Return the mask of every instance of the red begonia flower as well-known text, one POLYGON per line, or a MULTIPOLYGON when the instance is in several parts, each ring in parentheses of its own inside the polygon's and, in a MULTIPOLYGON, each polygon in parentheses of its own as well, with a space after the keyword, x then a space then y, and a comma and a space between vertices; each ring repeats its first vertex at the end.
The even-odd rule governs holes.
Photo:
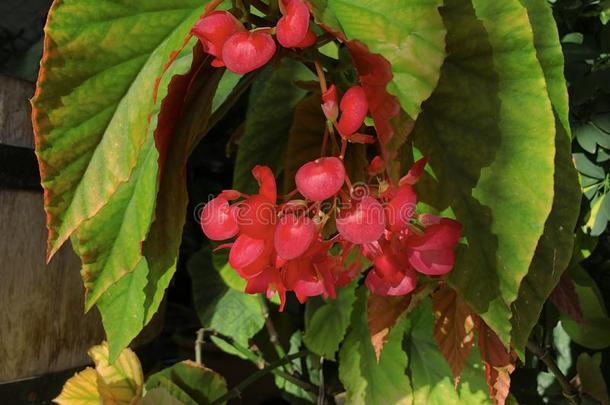
POLYGON ((280 8, 283 15, 279 20, 276 27, 276 34, 278 41, 283 47, 288 48, 298 47, 306 38, 309 31, 309 24, 310 12, 306 3, 302 0, 279 0, 280 8))
POLYGON ((341 115, 337 124, 337 129, 342 136, 348 137, 356 132, 361 127, 368 112, 368 104, 365 93, 362 87, 358 86, 353 86, 346 91, 341 100, 339 108, 340 106, 341 115))
POLYGON ((280 312, 283 311, 286 300, 286 289, 282 282, 280 273, 278 269, 271 266, 267 266, 257 275, 247 280, 247 284, 245 290, 247 294, 265 293, 269 299, 277 292, 280 299, 280 312))
POLYGON ((245 31, 244 25, 230 13, 226 11, 214 11, 200 19, 196 24, 192 30, 193 34, 200 40, 205 52, 215 57, 211 64, 216 67, 220 67, 224 66, 222 55, 223 45, 232 34, 245 31))
POLYGON ((306 198, 313 201, 323 201, 337 194, 345 182, 345 169, 342 161, 335 157, 323 157, 305 164, 296 172, 295 180, 298 191, 306 198))
POLYGON ((258 183, 259 187, 259 193, 274 203, 276 202, 277 198, 277 188, 276 184, 275 177, 271 169, 267 166, 256 165, 252 170, 252 173, 258 183))
POLYGON ((234 207, 230 206, 226 198, 219 196, 210 201, 204 208, 201 213, 200 221, 203 232, 210 240, 224 240, 235 236, 238 232, 239 228, 234 207))
POLYGON ((416 272, 408 266, 405 267, 402 280, 395 286, 385 280, 377 275, 376 271, 373 270, 368 273, 365 282, 365 284, 370 291, 375 294, 385 296, 400 296, 405 295, 413 291, 416 287, 417 283, 416 272))
POLYGON ((348 241, 357 244, 363 244, 375 242, 381 237, 385 229, 385 216, 383 207, 376 199, 370 196, 366 196, 348 210, 342 211, 336 218, 336 223, 337 229, 342 237, 348 241))
POLYGON ((307 48, 314 45, 315 44, 317 40, 317 36, 316 35, 313 31, 309 30, 306 35, 304 39, 295 47, 300 48, 307 48))
POLYGON ((265 65, 273 56, 276 50, 276 46, 275 42, 269 33, 261 30, 262 31, 239 32, 232 34, 225 42, 222 49, 222 59, 228 70, 238 74, 244 74, 255 70, 265 65))
POLYGON ((307 251, 315 237, 317 232, 315 224, 309 217, 305 216, 299 218, 290 212, 281 219, 275 229, 274 240, 274 246, 279 257, 286 260, 292 260, 302 255, 307 251))
POLYGON ((406 228, 409 222, 415 213, 415 209, 417 201, 417 197, 415 191, 410 185, 405 183, 397 189, 392 199, 384 207, 386 215, 386 222, 388 229, 392 232, 398 232, 406 228))
POLYGON ((245 234, 253 238, 262 239, 270 238, 273 234, 276 222, 276 205, 263 195, 256 194, 237 204, 238 208, 237 215, 240 231, 245 234))
POLYGON ((461 224, 453 219, 445 218, 439 218, 437 222, 426 226, 422 235, 412 234, 404 240, 404 245, 408 251, 408 259, 410 264, 419 272, 428 275, 434 276, 446 274, 452 270, 455 259, 455 255, 454 250, 459 241, 461 232, 461 224))
POLYGON ((401 178, 399 182, 399 185, 407 184, 412 185, 416 184, 423 173, 428 159, 424 157, 415 162, 406 175, 401 178))
POLYGON ((235 241, 232 246, 229 255, 229 264, 235 269, 239 271, 244 269, 248 269, 248 278, 261 272, 269 260, 268 255, 269 257, 270 250, 268 245, 264 240, 252 238, 242 233, 235 241))

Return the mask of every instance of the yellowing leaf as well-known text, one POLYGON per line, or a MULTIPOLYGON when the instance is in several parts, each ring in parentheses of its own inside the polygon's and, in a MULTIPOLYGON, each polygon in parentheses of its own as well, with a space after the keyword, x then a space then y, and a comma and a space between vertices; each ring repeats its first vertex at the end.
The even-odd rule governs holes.
POLYGON ((93 368, 89 367, 84 370, 76 374, 66 382, 59 396, 52 401, 60 405, 99 405, 101 400, 98 390, 97 381, 97 373, 93 368))
POLYGON ((114 364, 109 364, 109 352, 107 343, 103 342, 102 344, 91 348, 88 353, 90 357, 94 360, 96 366, 98 390, 104 404, 128 405, 137 403, 142 398, 143 384, 143 374, 140 363, 134 352, 129 349, 124 349, 114 364))

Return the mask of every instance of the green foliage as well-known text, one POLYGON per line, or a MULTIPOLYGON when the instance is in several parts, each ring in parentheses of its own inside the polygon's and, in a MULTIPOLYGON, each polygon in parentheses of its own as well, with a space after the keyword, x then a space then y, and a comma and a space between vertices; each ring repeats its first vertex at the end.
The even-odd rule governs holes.
POLYGON ((356 39, 366 44, 371 52, 380 54, 391 63, 393 77, 386 90, 397 96, 403 109, 415 120, 421 110, 421 103, 431 95, 439 79, 440 67, 445 56, 444 44, 446 31, 437 8, 443 3, 439 0, 419 0, 406 3, 399 0, 384 1, 368 0, 349 1, 341 0, 329 0, 328 5, 349 40, 356 39))
POLYGON ((536 55, 532 31, 525 8, 517 1, 488 2, 447 0, 442 16, 447 27, 447 55, 437 90, 425 104, 414 131, 415 143, 429 159, 439 183, 421 191, 424 201, 441 210, 451 207, 464 228, 463 233, 469 243, 458 252, 455 268, 448 280, 461 296, 508 345, 510 338, 510 305, 517 297, 520 283, 527 273, 553 201, 553 164, 555 131, 554 120, 542 69, 536 55))
POLYGON ((410 361, 409 366, 412 388, 413 404, 420 405, 440 405, 448 403, 469 405, 474 404, 487 404, 491 403, 484 377, 483 367, 476 349, 472 351, 460 378, 459 385, 456 390, 451 371, 447 363, 433 339, 433 318, 430 300, 426 300, 417 311, 409 316, 408 321, 406 346, 410 361))
MULTIPOLYGON (((39 83, 39 92, 33 101, 35 125, 38 133, 37 152, 40 160, 43 185, 47 191, 46 207, 49 230, 49 255, 53 254, 84 221, 98 214, 121 185, 130 179, 149 135, 149 118, 154 109, 155 80, 161 76, 171 53, 180 48, 186 35, 203 10, 204 3, 198 0, 164 1, 123 1, 100 4, 95 1, 73 1, 55 2, 51 14, 51 22, 47 27, 46 49, 42 64, 44 72, 39 83), (131 46, 118 46, 128 38, 131 46), (121 144, 120 154, 116 149, 121 144)), ((132 271, 136 263, 131 263, 125 272, 132 271)), ((165 90, 161 89, 160 99, 164 98, 165 90)))
POLYGON ((563 327, 572 340, 585 347, 592 349, 602 349, 610 346, 610 319, 598 288, 592 278, 588 275, 586 271, 580 267, 576 267, 570 271, 574 281, 576 293, 584 316, 584 323, 580 323, 566 316, 562 316, 562 323, 563 327))
POLYGON ((320 299, 313 299, 307 302, 305 316, 305 332, 303 339, 305 344, 312 352, 329 359, 334 359, 340 344, 342 342, 350 322, 353 306, 356 299, 355 292, 357 285, 354 281, 350 285, 338 291, 336 299, 323 301, 320 299))
POLYGON ((223 377, 213 371, 195 363, 190 361, 184 361, 162 370, 148 377, 145 386, 148 392, 157 388, 162 388, 180 403, 186 405, 204 405, 209 403, 225 394, 227 391, 226 383, 223 377))
MULTIPOLYGON (((245 347, 249 345, 248 341, 261 330, 265 323, 258 297, 244 293, 243 287, 239 290, 235 289, 222 277, 222 273, 235 273, 227 263, 220 269, 212 265, 211 252, 205 247, 197 253, 189 260, 188 267, 193 284, 194 304, 203 327, 210 328, 233 338, 236 342, 245 347)), ((215 343, 224 350, 243 357, 240 353, 226 343, 214 338, 215 343)))
POLYGON ((346 402, 351 403, 382 403, 405 404, 410 403, 411 385, 405 371, 407 364, 407 355, 402 349, 405 324, 401 323, 394 327, 385 345, 378 362, 370 339, 366 316, 368 291, 361 287, 357 292, 357 298, 352 316, 351 329, 346 338, 339 353, 339 376, 346 390, 346 402))

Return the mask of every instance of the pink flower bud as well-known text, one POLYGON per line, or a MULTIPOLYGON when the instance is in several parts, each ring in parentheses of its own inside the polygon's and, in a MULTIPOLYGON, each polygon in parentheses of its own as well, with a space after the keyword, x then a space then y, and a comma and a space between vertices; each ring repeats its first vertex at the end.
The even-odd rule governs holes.
POLYGON ((323 201, 337 194, 345 182, 345 169, 342 161, 335 157, 323 157, 305 164, 296 172, 295 181, 299 192, 306 198, 313 201, 323 201))
POLYGON ((346 211, 342 211, 336 218, 336 223, 337 229, 342 237, 346 240, 355 244, 363 244, 375 242, 383 235, 385 228, 384 210, 380 203, 374 198, 369 196, 365 196, 353 207, 346 211))
POLYGON ((200 219, 203 232, 210 240, 224 240, 232 237, 236 235, 239 229, 234 208, 230 206, 226 198, 219 196, 209 202, 202 211, 200 219))
POLYGON ((338 116, 338 111, 337 90, 335 85, 333 83, 322 95, 322 99, 323 103, 322 105, 322 109, 327 119, 334 122, 338 116))
POLYGON ((255 239, 243 234, 236 239, 231 248, 229 255, 229 263, 235 270, 252 269, 256 269, 258 270, 249 272, 248 276, 251 277, 261 272, 267 263, 270 250, 264 240, 255 239))
POLYGON ((222 50, 222 58, 227 68, 231 71, 238 74, 244 74, 255 70, 265 65, 274 56, 276 49, 276 45, 273 39, 269 33, 265 31, 253 31, 249 32, 237 32, 230 36, 224 44, 222 50))
POLYGON ((310 12, 306 3, 301 0, 280 0, 280 9, 284 15, 279 20, 276 27, 276 34, 278 41, 283 47, 288 48, 298 47, 306 40, 309 30, 309 24, 310 12))
POLYGON ((309 30, 306 35, 304 39, 295 47, 300 48, 307 48, 315 44, 317 40, 317 36, 316 35, 313 31, 309 30))
POLYGON ((280 221, 275 230, 274 241, 274 246, 279 257, 286 260, 292 260, 304 254, 309 248, 316 234, 316 227, 314 223, 310 218, 305 216, 298 218, 293 214, 286 214, 280 221))
POLYGON ((362 87, 358 86, 354 86, 347 90, 347 91, 342 98, 340 104, 341 116, 337 125, 337 129, 342 136, 346 137, 356 132, 361 127, 368 112, 368 104, 365 93, 362 87))

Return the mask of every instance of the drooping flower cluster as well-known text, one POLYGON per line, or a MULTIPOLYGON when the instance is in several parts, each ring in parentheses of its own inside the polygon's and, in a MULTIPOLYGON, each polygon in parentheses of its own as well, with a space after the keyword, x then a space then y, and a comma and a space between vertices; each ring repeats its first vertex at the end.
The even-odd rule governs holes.
POLYGON ((271 34, 275 33, 278 43, 285 48, 306 48, 312 46, 317 40, 315 33, 309 29, 310 11, 307 4, 302 0, 280 0, 279 4, 282 17, 278 20, 275 28, 267 27, 258 28, 248 31, 243 24, 228 11, 212 11, 205 14, 197 23, 191 32, 200 40, 205 52, 213 56, 212 66, 219 67, 225 66, 229 70, 238 74, 244 74, 260 68, 270 61, 276 52, 277 46, 271 34))
MULTIPOLYGON (((296 190, 283 197, 278 197, 275 179, 270 167, 254 166, 252 173, 260 186, 257 194, 247 195, 235 190, 226 190, 208 203, 201 212, 201 224, 203 231, 210 239, 225 242, 217 248, 229 248, 229 263, 246 282, 246 293, 279 294, 283 308, 287 291, 293 291, 301 303, 311 296, 335 297, 337 288, 350 283, 366 270, 365 284, 373 293, 381 295, 407 295, 416 288, 418 277, 439 276, 451 271, 454 261, 454 250, 460 238, 461 226, 454 220, 426 214, 418 215, 415 210, 417 198, 413 187, 423 172, 426 160, 419 160, 399 182, 393 181, 389 173, 389 163, 376 155, 367 166, 368 184, 352 184, 343 162, 348 143, 371 144, 377 142, 375 136, 360 131, 369 112, 369 102, 378 110, 379 99, 362 87, 355 85, 346 90, 340 100, 336 85, 327 86, 323 69, 316 60, 315 65, 320 80, 321 108, 327 120, 327 129, 323 137, 321 157, 300 167, 295 176, 296 190), (341 146, 334 157, 324 154, 329 136, 336 144, 335 133, 340 136, 341 146)), ((274 27, 261 27, 249 30, 229 12, 208 10, 192 30, 208 54, 214 57, 212 64, 242 74, 258 69, 270 61, 277 49, 275 39, 284 48, 304 48, 314 45, 318 39, 310 27, 310 10, 305 0, 279 0, 281 16, 274 27)))
MULTIPOLYGON (((265 166, 254 166, 252 173, 260 186, 257 194, 245 195, 235 190, 224 191, 205 206, 201 215, 202 231, 211 239, 220 241, 236 237, 233 242, 223 244, 219 248, 230 248, 229 263, 247 283, 246 292, 272 295, 277 292, 284 304, 287 291, 293 291, 301 303, 311 296, 335 297, 336 289, 354 280, 363 270, 364 256, 373 264, 366 276, 365 284, 373 293, 381 295, 405 295, 415 290, 418 276, 439 276, 451 271, 454 261, 454 250, 460 238, 461 226, 456 221, 427 214, 417 215, 415 209, 417 197, 413 187, 423 172, 427 160, 421 159, 396 185, 384 177, 385 163, 379 156, 372 159, 368 167, 370 180, 377 179, 377 184, 352 185, 341 157, 325 156, 303 164, 295 175, 296 190, 287 196, 301 195, 303 199, 278 198, 275 179, 271 169, 265 166), (332 226, 333 218, 337 232, 324 239, 332 226)), ((355 86, 347 90, 338 105, 335 86, 331 87, 323 96, 322 110, 345 142, 357 142, 374 137, 357 133, 363 123, 368 111, 366 96, 360 87, 355 86)))

